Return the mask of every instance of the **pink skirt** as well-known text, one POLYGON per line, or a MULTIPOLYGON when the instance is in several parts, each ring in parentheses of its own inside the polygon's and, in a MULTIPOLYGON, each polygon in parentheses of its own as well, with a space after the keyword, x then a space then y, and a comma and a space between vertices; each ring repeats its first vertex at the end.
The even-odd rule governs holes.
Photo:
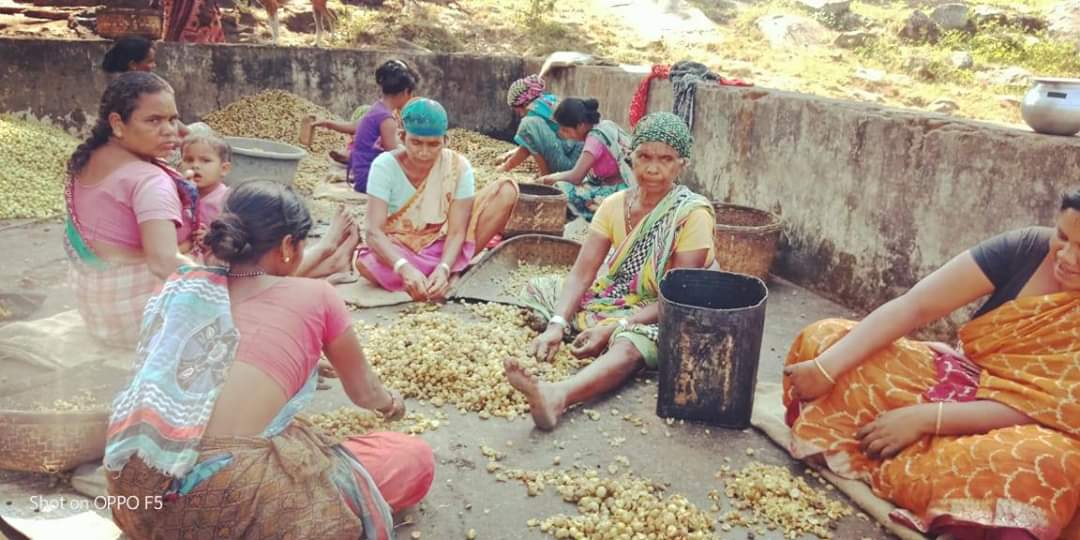
POLYGON ((376 484, 381 495, 395 513, 419 503, 428 492, 433 482, 435 474, 435 465, 432 449, 424 440, 417 437, 394 432, 375 432, 364 435, 351 437, 342 442, 342 446, 357 458, 376 484))
MULTIPOLYGON (((382 262, 372 249, 366 247, 360 247, 357 252, 355 263, 358 267, 362 266, 371 275, 375 277, 379 286, 389 291, 399 291, 404 289, 403 281, 399 275, 393 271, 393 267, 382 262)), ((406 260, 427 277, 431 274, 442 260, 445 239, 441 239, 422 249, 419 253, 415 253, 400 244, 397 245, 406 260)), ((468 266, 475 252, 475 244, 471 242, 464 242, 460 252, 451 269, 451 274, 461 272, 468 266)))

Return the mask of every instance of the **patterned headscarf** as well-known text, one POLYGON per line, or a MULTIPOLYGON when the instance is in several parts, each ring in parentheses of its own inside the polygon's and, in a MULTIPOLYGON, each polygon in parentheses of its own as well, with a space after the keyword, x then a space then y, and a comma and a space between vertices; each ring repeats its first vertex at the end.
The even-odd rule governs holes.
POLYGON ((443 136, 447 133, 448 125, 448 116, 442 105, 435 101, 427 98, 413 99, 402 109, 401 116, 403 127, 406 133, 421 137, 436 137, 443 136))
POLYGON ((632 142, 632 149, 636 149, 641 144, 649 142, 662 142, 674 148, 682 158, 689 158, 693 142, 693 138, 685 122, 678 116, 669 112, 655 112, 644 117, 635 127, 632 142))
POLYGON ((517 107, 526 105, 542 95, 546 87, 545 81, 539 75, 531 75, 513 82, 507 91, 507 104, 511 107, 517 107))

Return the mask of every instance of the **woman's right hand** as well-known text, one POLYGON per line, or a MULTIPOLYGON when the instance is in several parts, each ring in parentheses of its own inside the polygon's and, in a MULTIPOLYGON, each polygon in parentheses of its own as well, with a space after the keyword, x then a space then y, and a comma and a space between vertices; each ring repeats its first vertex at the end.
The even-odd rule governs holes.
POLYGON ((310 125, 314 128, 330 128, 333 120, 318 118, 310 125))
POLYGON ((405 416, 406 410, 406 405, 402 396, 396 390, 386 389, 387 394, 391 397, 389 406, 375 411, 382 415, 384 419, 391 422, 398 420, 405 416))
POLYGON ((557 324, 550 324, 546 330, 535 338, 529 345, 528 354, 541 361, 550 362, 558 351, 563 339, 563 327, 557 324))
MULTIPOLYGON (((833 385, 821 372, 813 359, 786 366, 783 371, 784 376, 788 378, 792 385, 793 397, 801 401, 812 401, 829 392, 833 385)), ((839 374, 829 373, 835 379, 839 374)))
POLYGON ((496 160, 496 164, 502 166, 512 159, 515 154, 519 149, 515 148, 503 153, 498 156, 496 160))
POLYGON ((408 264, 402 267, 400 274, 403 281, 405 290, 414 301, 423 301, 427 300, 427 278, 418 269, 408 264))

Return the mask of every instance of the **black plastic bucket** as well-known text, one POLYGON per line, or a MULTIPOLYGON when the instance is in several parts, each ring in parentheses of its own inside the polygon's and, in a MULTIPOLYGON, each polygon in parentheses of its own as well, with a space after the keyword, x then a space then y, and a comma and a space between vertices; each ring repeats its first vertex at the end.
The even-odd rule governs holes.
POLYGON ((667 274, 660 286, 658 368, 659 387, 657 413, 661 417, 694 420, 728 428, 742 429, 750 425, 768 293, 766 285, 758 278, 742 274, 693 269, 676 269, 667 274))

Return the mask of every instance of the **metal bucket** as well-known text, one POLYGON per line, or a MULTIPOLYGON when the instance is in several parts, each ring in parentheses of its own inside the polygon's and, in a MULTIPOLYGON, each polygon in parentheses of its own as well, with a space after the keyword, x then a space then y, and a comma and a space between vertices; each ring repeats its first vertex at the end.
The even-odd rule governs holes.
POLYGON ((661 284, 659 308, 658 387, 657 416, 700 421, 727 428, 742 429, 750 424, 768 292, 764 282, 754 276, 695 269, 677 269, 668 273, 661 284))
POLYGON ((567 197, 562 191, 556 188, 540 184, 520 183, 519 187, 520 193, 516 206, 503 232, 505 238, 523 234, 546 234, 558 236, 562 236, 566 221, 567 197))
POLYGON ((714 239, 717 263, 722 271, 752 275, 763 280, 768 280, 770 268, 775 257, 783 227, 782 219, 775 214, 750 207, 714 202, 716 221, 714 239))
POLYGON ((225 137, 226 142, 232 147, 232 170, 226 178, 226 184, 234 185, 253 179, 265 179, 291 185, 296 175, 300 162, 307 154, 303 149, 289 144, 263 139, 240 137, 225 137))

